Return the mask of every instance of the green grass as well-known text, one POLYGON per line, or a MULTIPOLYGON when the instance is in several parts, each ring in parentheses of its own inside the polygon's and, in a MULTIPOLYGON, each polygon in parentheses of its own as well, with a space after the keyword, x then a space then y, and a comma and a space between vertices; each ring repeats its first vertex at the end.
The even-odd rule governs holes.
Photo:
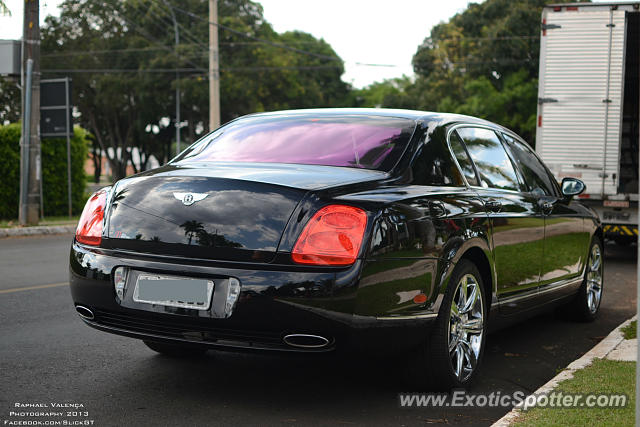
POLYGON ((514 425, 523 426, 583 426, 587 425, 610 426, 633 426, 635 409, 635 362, 627 362, 597 359, 589 367, 575 372, 574 378, 561 382, 554 391, 561 391, 565 394, 569 393, 576 394, 626 394, 628 398, 626 407, 618 408, 587 408, 583 407, 571 408, 534 408, 524 412, 519 416, 514 425))
MULTIPOLYGON (((39 222, 38 226, 68 225, 75 225, 79 218, 79 214, 70 218, 67 216, 49 216, 39 222)), ((19 223, 18 219, 14 219, 10 220, 0 220, 0 228, 5 228, 18 227, 19 223)))
POLYGON ((637 321, 635 320, 630 323, 630 324, 623 328, 621 330, 625 339, 630 340, 628 339, 633 339, 637 338, 637 321))

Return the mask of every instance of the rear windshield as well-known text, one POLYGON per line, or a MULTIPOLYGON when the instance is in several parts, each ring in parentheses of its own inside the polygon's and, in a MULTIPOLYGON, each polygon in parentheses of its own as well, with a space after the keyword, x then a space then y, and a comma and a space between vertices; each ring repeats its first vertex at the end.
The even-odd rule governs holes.
POLYGON ((322 165, 372 169, 389 172, 397 162, 407 146, 415 126, 415 121, 403 118, 375 116, 342 116, 306 116, 268 116, 244 118, 233 122, 204 137, 180 154, 174 161, 188 162, 205 161, 225 161, 322 165))

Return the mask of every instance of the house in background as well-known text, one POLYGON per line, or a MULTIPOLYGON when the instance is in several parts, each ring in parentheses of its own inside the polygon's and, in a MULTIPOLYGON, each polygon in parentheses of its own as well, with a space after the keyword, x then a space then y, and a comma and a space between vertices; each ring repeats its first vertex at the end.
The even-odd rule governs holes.
MULTIPOLYGON (((93 177, 92 182, 111 182, 111 168, 105 151, 100 151, 99 159, 95 158, 96 154, 90 151, 84 167, 85 172, 89 177, 93 177)), ((137 169, 138 172, 159 167, 161 165, 154 155, 149 155, 145 165, 143 161, 143 157, 138 148, 134 147, 129 150, 130 156, 130 160, 125 171, 127 176, 135 174, 137 169)), ((118 148, 115 152, 118 159, 122 159, 122 149, 118 148)), ((107 150, 109 157, 113 158, 113 148, 107 150)))

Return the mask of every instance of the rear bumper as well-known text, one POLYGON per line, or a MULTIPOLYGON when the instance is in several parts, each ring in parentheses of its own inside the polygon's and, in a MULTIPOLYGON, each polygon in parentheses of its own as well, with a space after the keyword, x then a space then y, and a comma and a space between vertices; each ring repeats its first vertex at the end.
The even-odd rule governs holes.
POLYGON ((255 266, 150 256, 86 247, 73 242, 70 257, 70 285, 74 303, 88 308, 94 313, 94 319, 81 319, 90 326, 103 331, 140 339, 198 344, 212 347, 251 350, 268 350, 302 352, 323 352, 337 350, 388 353, 407 350, 421 343, 426 338, 436 313, 429 313, 392 319, 353 315, 361 266, 359 262, 346 269, 331 269, 269 265, 256 270, 255 266), (116 297, 112 281, 112 273, 119 265, 142 271, 197 277, 220 278, 236 277, 240 282, 243 289, 232 315, 227 319, 213 318, 209 311, 156 307, 152 309, 144 304, 121 304, 116 297), (292 347, 282 340, 288 334, 310 334, 327 338, 327 345, 317 348, 292 347))

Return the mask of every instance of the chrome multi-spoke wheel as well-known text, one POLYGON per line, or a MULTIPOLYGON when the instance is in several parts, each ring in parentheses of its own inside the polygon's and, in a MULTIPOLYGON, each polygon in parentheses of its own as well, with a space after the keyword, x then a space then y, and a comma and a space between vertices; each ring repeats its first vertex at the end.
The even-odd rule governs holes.
POLYGON ((583 282, 574 299, 567 305, 568 313, 577 320, 584 321, 592 321, 596 318, 602 299, 604 277, 603 273, 604 269, 604 260, 602 243, 599 239, 595 238, 590 247, 586 264, 583 282))
POLYGON ((419 380, 422 386, 427 385, 431 390, 448 391, 469 386, 477 375, 480 368, 484 350, 487 321, 487 297, 480 272, 473 261, 463 258, 458 261, 449 279, 447 287, 438 310, 438 315, 425 342, 410 354, 410 361, 406 366, 412 382, 419 380))
POLYGON ((451 303, 448 326, 448 349, 452 366, 456 377, 459 382, 465 382, 472 374, 477 366, 482 346, 482 341, 484 337, 484 315, 482 291, 479 281, 471 274, 464 274, 458 281, 451 303))
POLYGON ((598 244, 594 244, 591 249, 587 266, 586 281, 586 302, 589 310, 593 315, 598 310, 602 294, 603 276, 603 271, 602 254, 600 246, 598 244))

